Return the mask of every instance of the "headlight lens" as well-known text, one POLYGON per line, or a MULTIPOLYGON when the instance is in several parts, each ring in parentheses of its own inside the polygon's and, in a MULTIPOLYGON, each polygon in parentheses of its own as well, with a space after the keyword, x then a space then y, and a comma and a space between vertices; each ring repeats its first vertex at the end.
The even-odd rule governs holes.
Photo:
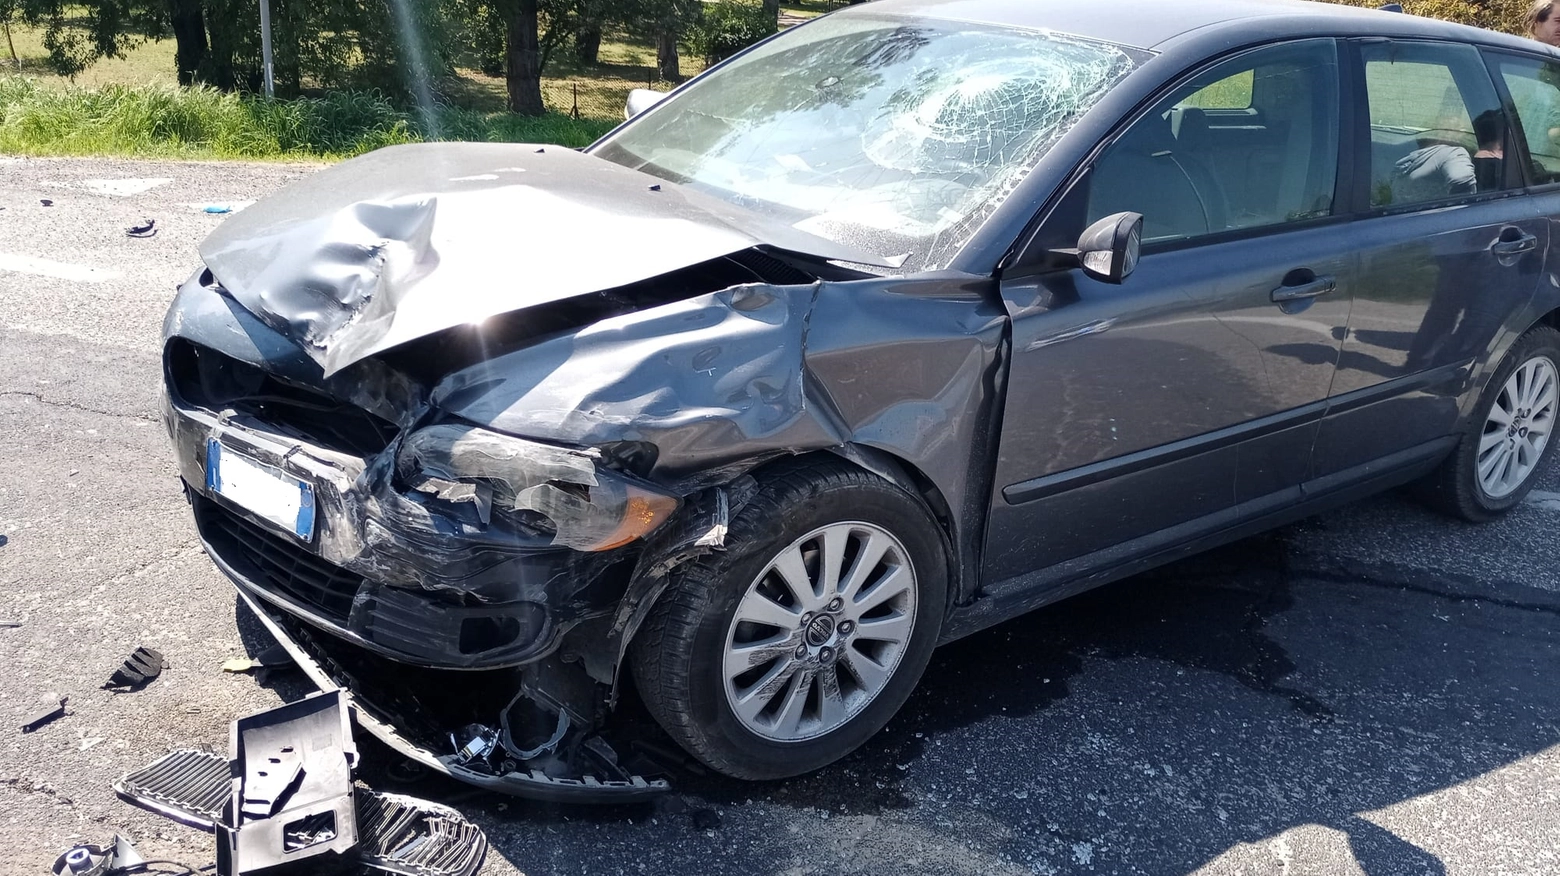
POLYGON ((533 512, 545 518, 555 530, 554 544, 585 551, 600 551, 622 546, 653 531, 676 511, 679 500, 645 487, 598 465, 595 454, 533 442, 462 424, 439 424, 416 431, 405 440, 397 460, 398 475, 405 481, 420 481, 424 490, 450 502, 470 501, 480 507, 488 501, 499 512, 533 512))

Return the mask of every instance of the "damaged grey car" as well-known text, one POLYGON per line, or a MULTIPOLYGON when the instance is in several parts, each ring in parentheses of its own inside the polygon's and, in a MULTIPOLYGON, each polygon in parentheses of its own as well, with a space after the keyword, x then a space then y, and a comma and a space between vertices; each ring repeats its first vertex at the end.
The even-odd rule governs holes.
POLYGON ((346 690, 362 726, 411 758, 469 783, 544 799, 635 799, 668 787, 614 728, 613 712, 631 691, 690 757, 727 776, 768 780, 817 770, 863 745, 904 705, 936 646, 1133 572, 1409 482, 1441 508, 1477 521, 1517 505, 1552 450, 1560 344, 1553 219, 1560 211, 1545 105, 1560 105, 1560 59, 1533 43, 1410 16, 1299 2, 1020 4, 991 0, 880 0, 800 25, 721 64, 665 97, 636 94, 632 119, 582 153, 550 145, 428 144, 385 149, 329 168, 232 217, 200 247, 204 265, 180 288, 165 323, 166 421, 203 544, 247 604, 320 686, 346 690))

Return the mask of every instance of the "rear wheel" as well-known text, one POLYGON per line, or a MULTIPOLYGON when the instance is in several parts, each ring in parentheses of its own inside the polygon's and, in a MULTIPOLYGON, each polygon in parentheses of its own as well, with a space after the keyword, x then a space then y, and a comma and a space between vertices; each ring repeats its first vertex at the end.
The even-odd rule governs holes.
POLYGON ((692 561, 674 572, 672 581, 633 643, 632 667, 639 690, 651 713, 684 748, 713 769, 737 778, 774 779, 806 773, 843 757, 876 733, 903 704, 922 673, 940 631, 947 591, 943 536, 921 502, 893 484, 841 463, 782 469, 761 480, 760 492, 732 520, 725 551, 692 561))
POLYGON ((1545 325, 1528 330, 1512 347, 1481 397, 1474 415, 1452 455, 1427 482, 1428 500, 1443 511, 1476 522, 1490 521, 1520 503, 1536 481, 1553 448, 1552 435, 1560 408, 1560 334, 1545 325))

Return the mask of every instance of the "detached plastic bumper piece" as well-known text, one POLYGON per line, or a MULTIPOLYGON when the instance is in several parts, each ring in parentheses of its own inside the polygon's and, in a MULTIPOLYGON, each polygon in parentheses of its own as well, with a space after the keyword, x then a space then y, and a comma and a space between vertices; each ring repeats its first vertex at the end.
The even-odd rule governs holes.
POLYGON ((234 722, 232 740, 236 757, 231 761, 213 752, 190 749, 175 751, 121 778, 113 787, 121 798, 187 825, 218 834, 217 871, 220 876, 239 876, 257 871, 311 873, 331 868, 319 856, 327 855, 343 866, 365 866, 405 876, 473 876, 484 862, 488 843, 481 830, 452 809, 419 799, 354 788, 350 776, 358 755, 348 730, 346 705, 339 691, 330 691, 234 722))
POLYGON ((220 876, 235 876, 332 852, 342 854, 356 846, 358 837, 351 771, 358 758, 345 703, 338 690, 313 696, 233 722, 230 742, 234 753, 230 795, 216 828, 218 838, 217 871, 220 876))

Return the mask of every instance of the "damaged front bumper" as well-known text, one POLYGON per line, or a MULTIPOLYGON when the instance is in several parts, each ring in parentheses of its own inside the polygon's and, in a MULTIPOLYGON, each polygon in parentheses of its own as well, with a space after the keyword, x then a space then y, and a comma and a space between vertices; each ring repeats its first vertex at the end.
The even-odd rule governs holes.
POLYGON ((207 549, 246 593, 281 607, 312 624, 385 656, 421 666, 474 669, 521 665, 551 652, 567 625, 610 608, 610 596, 592 599, 592 586, 612 587, 604 577, 622 557, 539 546, 502 546, 438 532, 442 522, 388 485, 390 474, 367 471, 373 465, 388 467, 384 460, 365 461, 268 430, 265 424, 168 402, 165 413, 200 534, 207 549), (213 445, 311 486, 311 538, 300 538, 213 494, 206 488, 213 445))
MULTIPOLYGON (((417 554, 411 572, 465 573, 467 587, 506 587, 536 598, 497 602, 457 601, 409 582, 392 587, 355 572, 365 560, 338 554, 347 538, 321 538, 311 547, 206 492, 197 449, 210 439, 316 485, 314 510, 318 535, 351 527, 352 466, 315 447, 300 453, 298 441, 275 441, 259 426, 244 426, 171 403, 166 406, 203 546, 220 570, 234 582, 241 598, 319 687, 344 689, 354 699, 359 725, 411 760, 470 784, 534 799, 558 802, 630 802, 668 791, 665 780, 647 779, 618 766, 616 754, 596 732, 601 687, 577 664, 563 666, 555 654, 568 625, 609 610, 578 597, 558 607, 545 601, 562 586, 579 595, 581 578, 592 584, 616 561, 612 557, 561 550, 514 554, 493 564, 453 550, 417 554), (473 752, 471 738, 488 732, 495 744, 473 752)), ((382 570, 414 558, 398 553, 373 555, 366 563, 382 570)), ((614 655, 591 653, 594 665, 614 655)), ((604 637, 594 647, 606 650, 604 637)))
MULTIPOLYGON (((240 597, 314 684, 325 690, 340 688, 349 697, 359 726, 405 757, 444 775, 482 788, 546 802, 569 803, 629 803, 651 798, 671 789, 665 779, 650 779, 629 773, 616 763, 616 754, 588 727, 573 728, 573 733, 558 740, 531 762, 515 761, 509 770, 502 759, 469 757, 450 742, 448 754, 434 753, 465 718, 442 721, 419 701, 418 687, 435 688, 438 682, 423 678, 410 678, 366 654, 350 652, 348 646, 321 638, 282 612, 240 589, 240 597), (397 685, 384 678, 376 687, 366 676, 377 671, 396 674, 397 685)), ((503 706, 473 695, 469 704, 476 714, 486 710, 496 724, 503 706)), ((483 679, 471 685, 474 689, 486 682, 502 687, 508 679, 483 679)), ((531 718, 543 721, 544 731, 552 728, 545 717, 532 713, 531 718)))
POLYGON ((492 512, 491 526, 476 526, 430 501, 397 479, 395 459, 404 442, 395 434, 369 452, 311 440, 242 406, 198 405, 181 396, 172 379, 163 411, 203 547, 266 626, 319 686, 349 691, 363 727, 415 762, 468 783, 535 799, 580 802, 626 802, 664 792, 668 785, 627 771, 600 734, 623 640, 609 631, 641 554, 638 546, 596 551, 570 549, 492 512), (303 490, 296 528, 243 502, 213 484, 247 468, 271 473, 262 480, 297 483, 303 490))

